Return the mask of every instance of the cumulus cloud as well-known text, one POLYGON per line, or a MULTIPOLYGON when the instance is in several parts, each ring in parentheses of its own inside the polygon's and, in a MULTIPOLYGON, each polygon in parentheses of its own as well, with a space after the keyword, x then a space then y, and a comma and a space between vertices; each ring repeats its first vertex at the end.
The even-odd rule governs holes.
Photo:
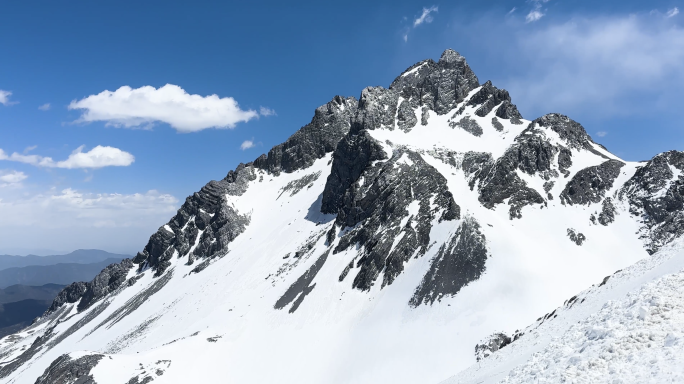
POLYGON ((259 115, 264 116, 272 116, 277 115, 275 111, 272 109, 265 107, 261 106, 260 108, 259 115))
POLYGON ((39 110, 46 111, 50 109, 51 108, 51 104, 50 103, 46 103, 38 107, 39 110))
POLYGON ((253 140, 246 140, 240 145, 241 150, 244 150, 252 148, 256 145, 255 144, 253 140))
POLYGON ((202 96, 188 93, 177 85, 168 84, 159 88, 145 86, 134 89, 128 86, 124 86, 112 92, 107 90, 95 95, 91 95, 80 100, 74 100, 67 107, 71 110, 84 110, 83 115, 75 122, 86 123, 98 121, 103 121, 112 126, 131 128, 147 127, 156 122, 167 123, 179 132, 194 132, 209 128, 233 128, 237 123, 246 122, 259 116, 255 110, 242 110, 235 99, 228 97, 221 98, 217 95, 202 96))
POLYGON ((0 90, 0 104, 2 104, 6 106, 10 104, 12 103, 9 100, 9 99, 12 94, 12 92, 8 91, 0 90))
POLYGON ((675 7, 671 9, 666 13, 666 17, 669 18, 673 17, 679 14, 679 9, 676 7, 675 7))
POLYGON ((21 186, 21 182, 29 177, 22 172, 14 170, 0 170, 0 187, 17 186, 21 186))
POLYGON ((36 248, 71 250, 81 248, 97 248, 132 252, 142 249, 150 235, 160 226, 164 224, 178 210, 179 200, 171 195, 152 190, 145 193, 122 194, 114 193, 90 193, 68 188, 60 190, 53 189, 28 196, 18 193, 12 194, 12 190, 0 188, 0 243, 3 248, 26 248, 27 243, 36 248))
POLYGON ((19 162, 41 167, 54 168, 63 168, 70 169, 79 168, 94 169, 111 166, 128 166, 136 160, 133 155, 129 153, 113 147, 99 145, 87 152, 82 152, 85 146, 81 146, 72 152, 66 160, 60 161, 55 161, 50 157, 45 157, 37 155, 31 155, 25 154, 32 148, 28 147, 24 154, 20 154, 16 152, 8 155, 0 148, 0 160, 5 160, 19 162))
POLYGON ((434 12, 438 12, 438 7, 436 6, 432 6, 428 8, 423 8, 422 14, 417 18, 415 19, 413 24, 414 28, 424 23, 430 23, 434 20, 431 14, 434 12))

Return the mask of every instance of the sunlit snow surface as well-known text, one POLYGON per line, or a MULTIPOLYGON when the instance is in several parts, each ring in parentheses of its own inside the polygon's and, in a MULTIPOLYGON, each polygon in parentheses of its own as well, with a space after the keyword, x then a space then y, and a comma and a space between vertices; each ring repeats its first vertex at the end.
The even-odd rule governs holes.
MULTIPOLYGON (((471 191, 463 171, 440 159, 439 151, 460 152, 474 151, 491 152, 496 160, 530 122, 514 125, 503 119, 504 131, 495 130, 491 122, 493 113, 484 118, 472 115, 472 107, 464 111, 484 129, 480 138, 447 124, 450 114, 439 116, 431 112, 427 127, 418 124, 410 131, 382 129, 369 132, 390 152, 400 145, 416 151, 445 177, 464 218, 472 214, 480 222, 490 254, 483 277, 462 289, 456 296, 413 308, 407 305, 439 248, 459 226, 460 220, 435 222, 429 238, 433 245, 422 258, 410 260, 394 283, 381 289, 378 283, 368 293, 350 288, 355 268, 342 283, 337 278, 358 252, 354 247, 329 257, 311 284, 315 286, 296 311, 274 309, 275 302, 327 249, 324 236, 334 223, 334 216, 320 214, 321 195, 331 169, 331 153, 308 168, 278 177, 259 171, 245 194, 228 198, 239 214, 250 215, 250 225, 229 246, 229 253, 199 273, 192 273, 186 257, 173 257, 169 282, 128 315, 115 315, 115 311, 164 277, 154 279, 149 269, 133 286, 103 300, 81 313, 76 313, 75 304, 67 305, 70 312, 54 330, 59 336, 84 317, 103 311, 52 348, 44 349, 0 383, 34 383, 52 361, 66 352, 99 353, 106 355, 91 372, 98 384, 125 383, 133 377, 153 376, 155 383, 436 383, 474 364, 474 344, 494 332, 522 329, 605 276, 649 256, 635 234, 640 226, 619 203, 615 222, 608 226, 592 225, 589 215, 601 209, 600 204, 585 206, 562 205, 558 195, 575 172, 606 160, 585 150, 574 150, 570 178, 558 178, 547 206, 528 206, 522 209, 522 219, 509 220, 508 205, 502 204, 490 211, 479 203, 477 190, 471 191), (320 176, 309 186, 296 193, 282 192, 288 183, 319 172, 320 176), (580 247, 567 238, 567 228, 573 228, 588 238, 580 247), (307 242, 315 242, 314 248, 297 259, 294 254, 307 242)), ((39 322, 35 327, 0 341, 0 358, 3 364, 16 359, 48 326, 39 322)), ((633 175, 638 163, 627 163, 609 195, 633 175)), ((546 196, 539 176, 520 175, 528 185, 546 196)), ((405 215, 415 214, 412 206, 405 215)))

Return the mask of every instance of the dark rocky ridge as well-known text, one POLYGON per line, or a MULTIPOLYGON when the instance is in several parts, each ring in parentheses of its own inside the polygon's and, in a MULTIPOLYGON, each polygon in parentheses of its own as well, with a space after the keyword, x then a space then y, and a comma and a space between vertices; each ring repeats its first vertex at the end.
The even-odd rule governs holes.
MULTIPOLYGON (((538 191, 527 186, 517 173, 517 169, 531 175, 537 175, 551 183, 562 174, 569 175, 568 169, 572 164, 572 149, 587 150, 605 157, 594 149, 592 140, 581 125, 563 115, 555 114, 548 114, 531 122, 527 128, 516 137, 515 142, 501 157, 495 160, 485 154, 466 153, 462 166, 465 173, 469 175, 471 189, 477 185, 479 190, 479 200, 486 208, 491 208, 507 200, 510 207, 509 214, 511 219, 523 217, 521 211, 524 206, 536 204, 545 204, 546 201, 538 191), (558 134, 563 144, 554 145, 546 137, 546 129, 558 134)), ((591 192, 592 184, 585 186, 578 180, 576 187, 572 187, 574 192, 582 184, 582 196, 605 193, 607 184, 612 186, 612 181, 620 173, 616 163, 608 162, 605 167, 593 173, 605 177, 605 182, 600 184, 600 191, 591 192)), ((543 191, 548 194, 548 190, 543 191)))
POLYGON ((633 177, 627 181, 618 193, 618 199, 628 201, 630 214, 643 218, 643 223, 641 237, 649 254, 653 254, 659 249, 684 233, 684 180, 681 175, 684 170, 684 152, 670 151, 658 155, 637 170, 633 177), (674 174, 673 170, 677 171, 678 175, 674 174))
POLYGON ((341 252, 355 245, 363 247, 355 266, 359 269, 351 286, 363 290, 369 290, 379 275, 383 273, 382 287, 389 284, 403 271, 404 265, 410 258, 422 256, 428 248, 431 223, 434 219, 443 220, 454 220, 460 218, 460 208, 454 200, 446 185, 446 179, 436 170, 425 162, 420 154, 398 147, 389 160, 366 168, 362 175, 363 182, 357 181, 348 187, 340 204, 335 225, 328 237, 331 241, 339 228, 354 228, 339 234, 341 238, 333 253, 341 252), (409 205, 416 200, 419 205, 417 213, 409 217, 409 205), (400 240, 395 245, 395 239, 400 236, 400 240), (406 223, 401 225, 403 219, 406 223))
POLYGON ((431 262, 430 268, 408 304, 415 307, 421 304, 432 304, 444 297, 456 295, 467 284, 480 278, 485 269, 485 265, 488 255, 485 236, 481 233, 479 223, 472 217, 466 217, 449 241, 441 246, 436 256, 431 262))
POLYGON ((63 383, 86 384, 97 384, 94 380, 90 372, 99 362, 104 356, 99 354, 83 356, 77 359, 72 359, 66 354, 61 356, 51 363, 42 376, 37 379, 35 384, 52 384, 63 383))
POLYGON ((621 168, 626 164, 617 160, 609 160, 599 165, 586 168, 576 173, 560 195, 561 201, 570 205, 577 204, 585 204, 598 203, 602 201, 606 192, 612 188, 614 180, 619 176, 621 168))

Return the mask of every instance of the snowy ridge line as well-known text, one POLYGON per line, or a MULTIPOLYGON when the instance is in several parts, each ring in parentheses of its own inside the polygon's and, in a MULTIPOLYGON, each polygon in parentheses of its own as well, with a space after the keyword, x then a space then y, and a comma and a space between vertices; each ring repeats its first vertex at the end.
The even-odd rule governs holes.
MULTIPOLYGON (((684 346, 679 340, 684 324, 684 311, 681 306, 684 296, 680 287, 672 282, 681 282, 684 277, 684 240, 678 240, 651 257, 606 277, 599 283, 567 300, 564 305, 545 315, 519 333, 519 337, 513 342, 440 384, 499 383, 525 383, 535 379, 541 382, 559 382, 572 379, 598 383, 607 382, 608 373, 613 374, 619 373, 615 379, 631 382, 630 376, 624 372, 624 366, 618 371, 607 371, 594 375, 591 370, 597 369, 595 359, 603 359, 607 367, 611 359, 595 355, 590 358, 582 355, 579 349, 585 348, 587 340, 605 339, 606 332, 617 334, 621 332, 618 328, 636 311, 634 318, 644 319, 644 313, 640 306, 635 304, 645 296, 652 295, 652 287, 663 284, 675 288, 666 293, 675 298, 675 303, 668 308, 677 319, 677 323, 671 325, 676 329, 679 324, 679 333, 666 340, 668 333, 659 335, 663 342, 684 346), (580 346, 576 355, 567 355, 567 347, 572 344, 580 346), (616 309, 624 310, 620 315, 609 316, 616 309), (566 357, 559 363, 559 354, 566 357), (598 334, 587 331, 592 329, 602 334, 598 334), (547 369, 554 373, 545 373, 547 369)), ((651 324, 634 324, 628 327, 634 331, 648 334, 656 331, 651 324)), ((666 354, 674 364, 668 365, 668 369, 682 365, 684 358, 675 358, 675 350, 666 354)), ((682 379, 684 373, 677 369, 674 377, 682 379)), ((667 375, 661 382, 671 381, 667 375)), ((603 344, 611 345, 607 339, 603 344)))

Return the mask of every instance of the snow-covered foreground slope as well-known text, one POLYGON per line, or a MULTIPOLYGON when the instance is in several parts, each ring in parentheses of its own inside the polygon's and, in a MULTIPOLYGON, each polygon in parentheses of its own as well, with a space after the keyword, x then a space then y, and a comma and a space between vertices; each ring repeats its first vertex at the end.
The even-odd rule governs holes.
POLYGON ((684 247, 681 240, 661 250, 655 255, 609 277, 602 283, 580 293, 545 319, 541 319, 524 331, 524 335, 514 342, 446 381, 442 384, 489 383, 671 383, 684 382, 684 247))
POLYGON ((647 163, 625 163, 591 140, 579 123, 556 113, 531 121, 522 119, 506 91, 479 82, 462 56, 448 49, 437 63, 429 59, 410 68, 387 88, 367 87, 359 99, 338 97, 317 109, 312 122, 254 162, 243 165, 189 197, 175 216, 152 236, 147 246, 133 259, 108 267, 93 282, 72 284, 60 294, 49 311, 26 330, 0 340, 0 383, 43 383, 72 382, 78 378, 101 384, 155 382, 315 383, 438 382, 475 363, 474 345, 495 331, 514 333, 603 277, 646 258, 679 237, 684 230, 679 176, 684 167, 684 155, 678 152, 663 153, 647 163))

